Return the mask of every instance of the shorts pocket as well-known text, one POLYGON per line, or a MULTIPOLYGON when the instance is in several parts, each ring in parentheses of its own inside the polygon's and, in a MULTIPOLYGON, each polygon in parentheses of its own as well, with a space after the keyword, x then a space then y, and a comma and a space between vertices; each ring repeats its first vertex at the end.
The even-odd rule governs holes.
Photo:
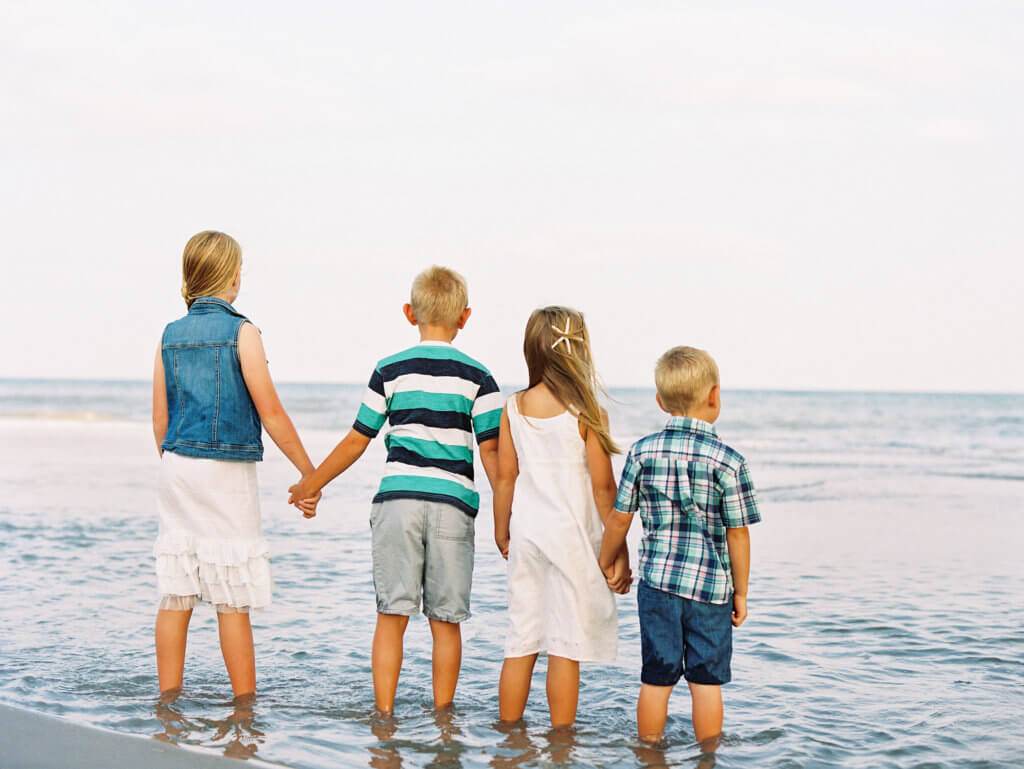
POLYGON ((440 504, 436 506, 436 525, 435 530, 436 536, 440 539, 468 542, 474 542, 475 519, 452 506, 440 504))

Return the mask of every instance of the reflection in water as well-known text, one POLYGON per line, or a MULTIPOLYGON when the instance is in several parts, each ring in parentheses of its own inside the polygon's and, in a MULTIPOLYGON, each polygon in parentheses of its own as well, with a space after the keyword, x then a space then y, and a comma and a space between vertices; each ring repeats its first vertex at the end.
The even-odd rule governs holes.
POLYGON ((434 710, 434 721, 440 733, 441 746, 436 756, 428 765, 428 769, 461 769, 462 765, 460 755, 464 749, 464 745, 455 738, 463 733, 454 720, 455 711, 453 705, 434 710))
MULTIPOLYGON (((642 769, 666 769, 671 765, 666 753, 670 746, 667 740, 656 742, 636 741, 631 747, 642 769)), ((697 769, 714 769, 716 762, 715 752, 720 744, 720 736, 705 741, 699 745, 701 752, 696 762, 693 766, 697 769)))
POLYGON ((557 764, 566 764, 570 762, 576 745, 576 730, 575 726, 552 728, 546 735, 548 740, 551 762, 557 764))
POLYGON ((392 741, 398 727, 398 721, 393 715, 376 712, 370 716, 369 724, 372 734, 379 740, 380 745, 369 747, 369 766, 373 769, 398 769, 402 764, 402 760, 397 744, 392 741))
POLYGON ((220 720, 200 717, 188 720, 174 705, 180 690, 163 693, 155 706, 154 713, 165 731, 153 736, 158 740, 176 743, 208 744, 213 743, 223 747, 224 754, 229 757, 245 759, 256 755, 259 745, 263 743, 265 735, 256 725, 256 714, 254 709, 256 698, 255 694, 243 695, 234 699, 231 704, 232 710, 226 719, 220 720))
POLYGON ((537 758, 540 752, 530 738, 524 720, 512 723, 500 721, 493 724, 493 728, 506 737, 498 746, 498 751, 493 756, 490 763, 492 769, 512 769, 537 758))
MULTIPOLYGON (((374 712, 367 722, 373 735, 377 738, 379 744, 368 747, 369 765, 372 769, 399 769, 403 764, 402 750, 411 751, 417 755, 428 754, 431 758, 425 765, 429 769, 462 769, 461 756, 466 747, 459 738, 463 732, 455 720, 456 712, 452 706, 432 711, 434 725, 440 734, 438 739, 424 739, 416 723, 406 720, 405 729, 411 733, 404 739, 395 739, 401 722, 392 715, 374 712)), ((414 758, 415 765, 420 766, 424 764, 414 758)))
POLYGON ((570 764, 573 760, 573 756, 577 743, 577 731, 575 726, 553 728, 546 732, 547 745, 545 749, 540 748, 531 740, 525 720, 521 720, 513 723, 498 721, 493 724, 494 730, 504 736, 490 762, 492 769, 512 769, 544 757, 545 752, 548 760, 554 764, 570 764))

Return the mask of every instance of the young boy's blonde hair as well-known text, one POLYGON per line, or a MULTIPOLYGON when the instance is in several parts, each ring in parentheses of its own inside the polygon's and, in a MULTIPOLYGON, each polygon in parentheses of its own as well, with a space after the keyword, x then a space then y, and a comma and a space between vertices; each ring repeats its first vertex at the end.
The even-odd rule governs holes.
POLYGON ((418 324, 437 325, 455 328, 463 311, 468 307, 468 290, 466 282, 460 274, 448 268, 434 265, 421 272, 415 279, 412 286, 410 303, 418 324))
POLYGON ((186 245, 183 254, 183 280, 181 293, 188 307, 199 297, 215 295, 232 286, 242 261, 242 250, 237 241, 227 234, 216 231, 203 231, 193 236, 186 245))
POLYGON ((664 353, 658 360, 655 370, 655 381, 658 394, 664 407, 673 412, 685 412, 707 397, 712 387, 719 385, 719 370, 713 358, 704 350, 687 346, 677 346, 664 353))

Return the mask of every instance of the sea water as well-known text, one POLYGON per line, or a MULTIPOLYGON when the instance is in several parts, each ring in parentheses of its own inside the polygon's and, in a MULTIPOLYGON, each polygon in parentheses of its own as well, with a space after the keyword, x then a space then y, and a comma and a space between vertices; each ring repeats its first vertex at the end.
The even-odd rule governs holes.
MULTIPOLYGON (((483 482, 471 619, 464 626, 464 662, 455 707, 437 714, 431 707, 429 632, 422 617, 410 622, 394 718, 373 714, 369 651, 375 619, 367 518, 383 462, 382 440, 328 489, 315 520, 305 520, 284 500, 296 473, 270 443, 260 470, 264 529, 273 551, 274 606, 254 619, 259 693, 252 705, 233 707, 210 607, 197 608, 192 622, 183 695, 170 706, 158 703, 152 632, 157 599, 151 549, 156 532, 155 491, 158 460, 148 420, 149 388, 145 383, 7 380, 0 390, 0 701, 83 723, 296 767, 466 767, 602 766, 839 767, 1024 767, 1024 517, 1024 396, 761 392, 725 392, 719 434, 748 457, 765 520, 753 528, 749 620, 735 633, 734 681, 725 688, 725 737, 714 756, 694 744, 686 688, 673 694, 664 744, 648 749, 634 739, 640 656, 635 592, 618 599, 620 651, 616 664, 582 666, 578 724, 567 732, 548 728, 541 659, 523 724, 507 726, 497 720, 497 687, 505 629, 505 564, 493 545, 489 490, 483 482)), ((316 461, 344 434, 356 411, 361 387, 284 384, 280 393, 316 461)), ((613 432, 624 446, 665 422, 649 390, 612 390, 613 432)))

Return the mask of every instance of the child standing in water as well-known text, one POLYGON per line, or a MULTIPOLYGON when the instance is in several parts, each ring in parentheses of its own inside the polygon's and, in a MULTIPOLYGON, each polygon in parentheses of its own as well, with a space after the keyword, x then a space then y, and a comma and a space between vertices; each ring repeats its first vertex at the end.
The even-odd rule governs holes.
POLYGON ((704 350, 682 346, 669 349, 658 361, 655 372, 658 406, 671 415, 663 430, 636 441, 627 456, 613 513, 606 522, 600 558, 602 568, 611 568, 636 512, 640 514, 644 532, 640 551, 638 605, 642 657, 641 688, 637 708, 638 733, 642 741, 657 742, 663 737, 669 698, 680 678, 686 679, 692 700, 692 718, 695 737, 706 749, 714 749, 723 721, 721 686, 731 680, 732 633, 747 617, 747 594, 750 566, 749 526, 761 520, 754 487, 745 458, 718 437, 714 425, 721 411, 719 371, 714 359, 704 350))
MULTIPOLYGON (((174 694, 182 684, 187 631, 193 608, 202 600, 217 608, 220 644, 235 697, 255 691, 255 660, 249 612, 270 606, 272 586, 268 547, 261 531, 256 465, 263 458, 261 424, 285 455, 304 476, 314 468, 277 394, 269 373, 259 331, 232 306, 240 290, 241 248, 233 238, 221 232, 205 231, 190 238, 183 253, 183 294, 189 313, 166 326, 155 360, 153 388, 153 430, 161 460, 159 495, 159 535, 154 547, 160 603, 154 632, 160 692, 174 694)), ((297 504, 307 517, 313 516, 319 494, 297 504)))
POLYGON ((540 651, 548 654, 547 693, 552 727, 570 726, 576 719, 580 661, 613 662, 617 654, 617 614, 613 591, 627 593, 631 581, 626 547, 620 547, 608 578, 597 565, 604 519, 610 514, 617 491, 609 455, 618 451, 609 434, 606 412, 599 405, 587 330, 581 313, 565 307, 546 307, 530 314, 523 347, 529 373, 529 388, 507 399, 499 433, 498 480, 494 490, 495 539, 499 550, 508 561, 509 630, 499 688, 500 719, 517 722, 526 708, 534 666, 540 651))
POLYGON ((468 289, 464 278, 449 268, 433 266, 416 276, 403 315, 419 331, 420 343, 377 362, 352 429, 312 475, 290 489, 293 501, 308 498, 356 462, 387 422, 385 473, 371 507, 372 556, 377 615, 372 651, 372 672, 376 708, 383 713, 392 713, 403 656, 403 638, 410 617, 422 611, 428 617, 433 640, 432 666, 434 706, 440 708, 453 703, 462 658, 461 623, 469 618, 474 551, 475 520, 480 502, 474 479, 474 436, 489 482, 496 472, 498 425, 501 413, 501 394, 489 370, 451 344, 469 320, 468 289))

